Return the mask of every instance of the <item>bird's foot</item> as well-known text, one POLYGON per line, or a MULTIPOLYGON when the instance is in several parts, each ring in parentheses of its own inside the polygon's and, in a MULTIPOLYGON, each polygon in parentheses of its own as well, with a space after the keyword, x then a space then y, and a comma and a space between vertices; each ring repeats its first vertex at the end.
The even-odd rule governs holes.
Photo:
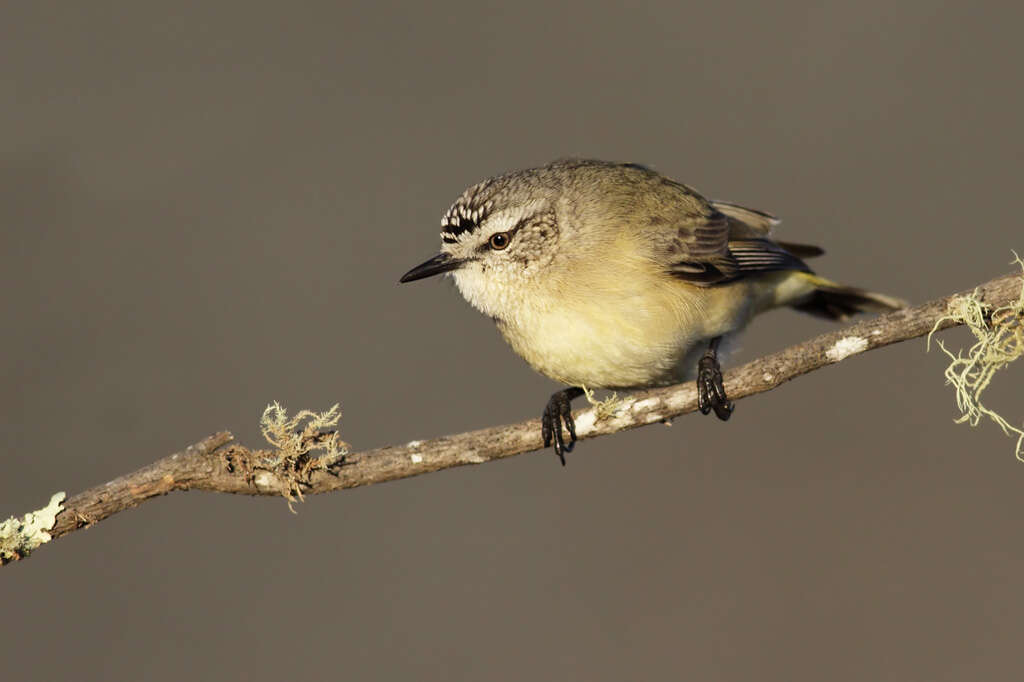
POLYGON ((555 393, 550 397, 542 416, 542 435, 544 446, 547 447, 554 443, 555 452, 564 467, 565 464, 565 453, 571 452, 577 439, 574 422, 571 412, 571 401, 584 393, 583 389, 576 387, 571 387, 555 393), (563 424, 568 432, 570 439, 568 444, 565 443, 563 433, 563 424))
POLYGON ((707 415, 713 410, 718 418, 724 421, 729 419, 734 409, 734 404, 727 398, 723 383, 723 377, 720 365, 717 358, 717 350, 720 340, 720 336, 712 341, 708 350, 699 361, 697 381, 698 395, 698 406, 701 413, 707 415))

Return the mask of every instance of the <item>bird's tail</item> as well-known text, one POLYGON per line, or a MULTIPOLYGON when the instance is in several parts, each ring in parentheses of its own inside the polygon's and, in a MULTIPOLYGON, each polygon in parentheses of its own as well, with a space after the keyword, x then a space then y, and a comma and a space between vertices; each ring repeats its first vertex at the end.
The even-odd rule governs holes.
POLYGON ((901 299, 852 287, 841 285, 805 271, 793 274, 804 279, 814 288, 810 294, 790 304, 792 308, 815 316, 833 320, 844 320, 854 314, 862 312, 887 312, 906 307, 907 303, 901 299))

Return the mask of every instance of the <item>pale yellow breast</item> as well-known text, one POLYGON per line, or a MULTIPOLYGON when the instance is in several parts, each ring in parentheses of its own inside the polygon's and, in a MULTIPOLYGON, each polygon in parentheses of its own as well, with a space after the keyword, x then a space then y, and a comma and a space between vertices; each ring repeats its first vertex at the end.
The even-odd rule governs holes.
POLYGON ((538 371, 562 383, 598 388, 626 388, 677 383, 692 369, 679 364, 690 350, 712 338, 744 327, 751 313, 746 283, 708 288, 695 287, 663 274, 640 259, 618 258, 614 269, 590 268, 585 272, 566 272, 550 278, 528 296, 530 302, 498 325, 511 346, 538 371))

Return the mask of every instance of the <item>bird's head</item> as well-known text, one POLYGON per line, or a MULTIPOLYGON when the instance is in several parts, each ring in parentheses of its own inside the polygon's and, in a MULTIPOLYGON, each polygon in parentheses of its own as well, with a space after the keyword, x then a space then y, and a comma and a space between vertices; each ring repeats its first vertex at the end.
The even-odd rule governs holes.
POLYGON ((439 254, 407 272, 400 281, 404 283, 444 273, 451 273, 460 292, 477 309, 493 318, 502 319, 514 313, 516 307, 556 257, 560 236, 556 187, 526 171, 484 181, 467 189, 443 215, 441 223, 441 246, 439 254))

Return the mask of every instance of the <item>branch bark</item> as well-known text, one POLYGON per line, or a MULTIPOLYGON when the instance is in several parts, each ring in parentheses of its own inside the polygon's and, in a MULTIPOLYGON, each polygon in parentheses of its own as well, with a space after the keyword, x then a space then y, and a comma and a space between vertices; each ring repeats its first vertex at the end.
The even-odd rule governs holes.
MULTIPOLYGON (((148 466, 68 498, 49 535, 56 538, 92 525, 116 513, 136 506, 148 499, 177 490, 204 490, 236 494, 285 496, 315 494, 395 480, 469 464, 479 464, 540 449, 540 419, 348 454, 339 463, 318 465, 316 458, 275 457, 272 451, 251 449, 235 442, 230 432, 219 432, 148 466)), ((725 376, 726 391, 732 401, 770 390, 798 376, 842 360, 852 355, 925 335, 946 312, 950 299, 973 292, 966 291, 865 321, 807 341, 729 371, 725 376)), ((697 410, 697 391, 692 381, 678 386, 636 392, 619 402, 611 415, 597 415, 598 407, 585 410, 575 416, 578 437, 583 440, 674 418, 697 410)), ((1021 295, 1022 275, 1012 274, 991 280, 972 291, 991 308, 1009 305, 1021 295)), ((943 330, 957 323, 946 321, 938 327, 943 330)))

